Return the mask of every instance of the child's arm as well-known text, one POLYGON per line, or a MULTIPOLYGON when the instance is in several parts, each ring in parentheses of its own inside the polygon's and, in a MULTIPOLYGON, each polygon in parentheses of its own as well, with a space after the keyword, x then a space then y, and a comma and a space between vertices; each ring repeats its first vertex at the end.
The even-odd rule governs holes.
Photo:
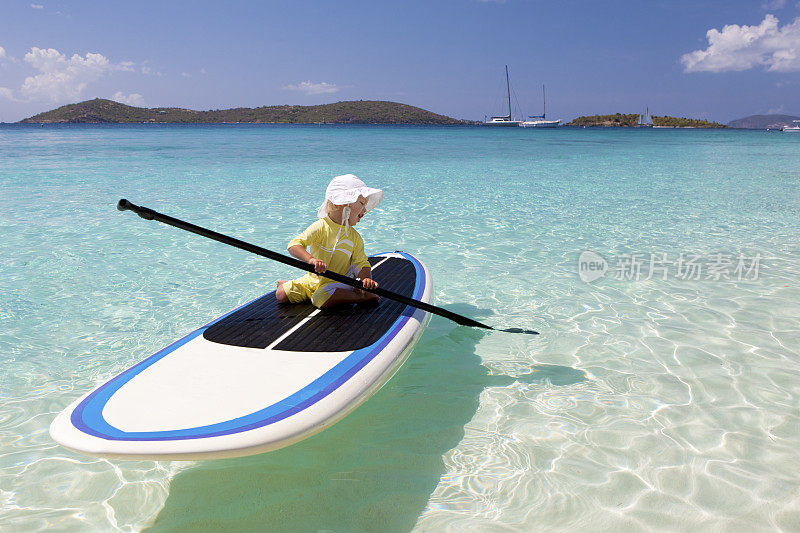
POLYGON ((307 247, 311 245, 318 237, 323 221, 319 220, 312 224, 303 232, 289 242, 287 249, 292 256, 314 266, 315 273, 322 273, 327 270, 327 266, 324 261, 315 258, 307 251, 307 247))
POLYGON ((358 276, 362 281, 363 286, 368 289, 373 289, 378 287, 378 283, 374 281, 371 277, 371 267, 367 266, 360 270, 358 276))
POLYGON ((368 259, 365 254, 363 241, 357 232, 352 254, 352 259, 356 266, 361 266, 358 276, 362 281, 364 287, 368 289, 373 289, 378 287, 378 283, 371 278, 371 267, 368 259))
POLYGON ((308 252, 306 248, 301 245, 295 245, 288 248, 289 253, 296 258, 301 260, 314 266, 315 273, 325 273, 327 266, 324 261, 315 258, 308 252))

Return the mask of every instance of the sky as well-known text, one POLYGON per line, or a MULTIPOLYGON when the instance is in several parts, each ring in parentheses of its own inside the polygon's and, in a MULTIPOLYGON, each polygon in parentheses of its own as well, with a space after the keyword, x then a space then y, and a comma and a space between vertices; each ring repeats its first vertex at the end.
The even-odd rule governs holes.
POLYGON ((548 119, 570 120, 580 115, 645 112, 726 122, 753 114, 800 114, 800 0, 675 0, 603 1, 551 0, 301 1, 184 1, 4 0, 0 5, 0 122, 12 122, 67 104, 100 97, 142 107, 179 107, 202 110, 289 104, 310 105, 348 100, 391 100, 461 119, 482 120, 486 115, 505 114, 505 65, 509 67, 515 116, 542 113, 542 84, 546 85, 548 119))

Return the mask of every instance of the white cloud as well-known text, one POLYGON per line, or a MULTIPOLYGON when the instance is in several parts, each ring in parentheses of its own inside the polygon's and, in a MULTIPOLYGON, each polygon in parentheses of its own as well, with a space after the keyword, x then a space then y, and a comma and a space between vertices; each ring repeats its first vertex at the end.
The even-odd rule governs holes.
POLYGON ((44 6, 40 4, 32 3, 31 2, 30 7, 34 9, 40 10, 44 9, 44 6))
POLYGON ((762 22, 756 26, 725 25, 722 30, 710 29, 706 34, 709 45, 705 50, 698 50, 682 55, 681 60, 685 72, 694 72, 707 71, 711 72, 742 71, 757 67, 764 67, 767 71, 782 72, 800 71, 800 17, 796 18, 790 23, 779 27, 779 21, 773 14, 767 14, 762 22))
POLYGON ((786 0, 764 0, 761 5, 761 8, 765 10, 776 10, 783 9, 786 5, 786 0))
POLYGON ((2 58, 6 57, 6 53, 5 49, 1 46, 0 47, 0 58, 2 58))
POLYGON ((13 96, 13 92, 11 89, 4 87, 0 87, 0 98, 3 98, 12 101, 16 101, 16 100, 13 96))
POLYGON ((111 98, 111 100, 124 104, 132 106, 141 107, 145 107, 145 101, 142 95, 137 93, 132 93, 126 96, 121 91, 117 91, 111 98))
POLYGON ((293 84, 287 85, 283 87, 284 89, 302 92, 308 95, 313 95, 338 92, 341 89, 335 84, 330 84, 325 82, 317 83, 313 83, 310 81, 306 81, 295 85, 293 84))
POLYGON ((34 47, 25 55, 24 60, 41 73, 26 78, 20 90, 24 98, 35 100, 49 100, 53 102, 77 99, 88 83, 100 78, 110 72, 114 67, 104 55, 93 53, 88 53, 83 57, 77 54, 69 58, 54 49, 41 49, 34 47))
POLYGON ((84 56, 77 54, 68 57, 55 49, 43 49, 32 47, 23 60, 40 73, 26 78, 19 90, 22 99, 28 101, 40 101, 47 100, 52 102, 69 101, 77 100, 87 85, 115 71, 133 71, 133 63, 129 62, 114 64, 101 54, 95 53, 88 53, 84 56))
POLYGON ((767 114, 781 114, 785 112, 783 103, 776 108, 770 108, 767 112, 767 114))

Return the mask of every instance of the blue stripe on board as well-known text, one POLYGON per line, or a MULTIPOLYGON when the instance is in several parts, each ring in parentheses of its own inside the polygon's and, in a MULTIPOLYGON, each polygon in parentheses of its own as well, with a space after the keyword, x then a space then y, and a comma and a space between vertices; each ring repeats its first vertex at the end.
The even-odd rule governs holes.
MULTIPOLYGON (((199 329, 124 372, 89 395, 72 413, 71 420, 74 426, 84 432, 106 440, 147 441, 181 440, 205 438, 242 432, 274 423, 289 417, 313 405, 342 385, 381 352, 405 325, 416 310, 409 305, 385 335, 372 345, 355 351, 326 373, 299 391, 276 403, 256 412, 229 421, 187 429, 150 432, 126 432, 109 425, 102 415, 102 411, 109 399, 126 383, 149 366, 201 334, 206 328, 244 306, 240 307, 199 329)), ((421 263, 409 253, 397 252, 414 265, 417 277, 412 298, 419 299, 424 294, 426 279, 421 263)))

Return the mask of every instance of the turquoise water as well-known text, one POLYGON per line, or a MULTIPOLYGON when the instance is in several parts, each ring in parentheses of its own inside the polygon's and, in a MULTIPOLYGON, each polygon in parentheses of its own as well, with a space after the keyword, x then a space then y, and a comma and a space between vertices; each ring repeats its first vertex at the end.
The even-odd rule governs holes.
POLYGON ((654 529, 688 531, 707 528, 765 531, 800 529, 800 483, 796 474, 800 437, 800 139, 773 132, 674 130, 497 130, 482 128, 227 126, 138 126, 0 127, 0 522, 10 529, 186 530, 200 528, 357 531, 654 529), (537 329, 539 337, 475 331, 435 317, 404 367, 380 392, 338 425, 291 448, 243 459, 182 463, 104 461, 76 455, 52 443, 46 429, 57 412, 86 391, 211 319, 272 288, 276 278, 293 275, 284 267, 114 209, 120 197, 276 250, 313 220, 329 177, 350 172, 387 192, 383 203, 358 225, 370 253, 401 249, 416 254, 433 271, 435 303, 494 325, 537 329), (646 280, 648 260, 665 254, 669 261, 696 256, 707 270, 718 253, 733 262, 721 278, 681 279, 675 264, 646 280), (578 256, 588 249, 608 261, 606 276, 587 284, 579 276, 578 256), (634 254, 644 262, 640 279, 621 267, 634 254), (755 270, 735 273, 738 257, 755 270))

